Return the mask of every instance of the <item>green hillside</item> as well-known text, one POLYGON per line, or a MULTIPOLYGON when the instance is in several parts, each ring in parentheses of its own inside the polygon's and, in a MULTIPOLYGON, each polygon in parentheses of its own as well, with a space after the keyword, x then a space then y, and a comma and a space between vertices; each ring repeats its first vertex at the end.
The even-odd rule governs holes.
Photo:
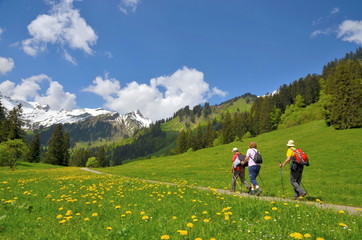
MULTIPOLYGON (((282 191, 280 171, 278 164, 285 159, 286 148, 285 144, 289 139, 293 139, 299 147, 307 153, 312 164, 304 170, 303 183, 309 193, 308 198, 312 200, 319 199, 326 202, 356 206, 361 205, 362 197, 360 193, 362 189, 360 178, 360 173, 362 169, 362 162, 358 157, 360 147, 362 143, 362 129, 353 129, 338 131, 326 126, 325 122, 321 120, 290 128, 263 134, 255 138, 216 147, 204 149, 194 152, 188 152, 180 155, 164 157, 150 160, 145 160, 128 163, 120 166, 103 169, 101 170, 118 175, 171 182, 184 183, 191 185, 205 186, 229 189, 231 177, 230 172, 232 148, 237 147, 245 153, 249 141, 256 141, 263 156, 264 162, 258 181, 263 189, 263 195, 282 197, 282 191)), ((289 182, 289 170, 286 166, 282 171, 284 183, 285 195, 290 199, 293 195, 293 190, 289 182)))

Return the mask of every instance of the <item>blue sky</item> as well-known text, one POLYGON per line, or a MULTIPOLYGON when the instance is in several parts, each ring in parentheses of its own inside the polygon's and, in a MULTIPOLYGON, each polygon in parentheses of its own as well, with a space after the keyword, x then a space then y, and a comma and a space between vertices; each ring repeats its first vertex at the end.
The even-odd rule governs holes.
POLYGON ((206 102, 217 104, 248 92, 258 95, 269 93, 310 73, 320 73, 326 63, 362 46, 362 0, 322 0, 318 1, 302 0, 218 0, 58 0, 0 0, 0 93, 12 98, 49 104, 52 109, 91 108, 101 107, 124 113, 138 109, 146 116, 154 120, 170 117, 178 109, 187 105, 192 106, 206 102))

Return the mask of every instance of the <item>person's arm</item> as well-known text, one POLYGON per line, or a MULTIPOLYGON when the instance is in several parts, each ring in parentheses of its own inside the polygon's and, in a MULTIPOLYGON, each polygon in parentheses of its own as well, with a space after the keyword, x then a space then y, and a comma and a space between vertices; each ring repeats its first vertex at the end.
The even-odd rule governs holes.
POLYGON ((284 162, 285 163, 283 163, 278 166, 283 167, 284 166, 291 161, 291 157, 289 155, 284 162))
POLYGON ((241 164, 243 165, 247 163, 250 157, 248 156, 247 155, 241 164))

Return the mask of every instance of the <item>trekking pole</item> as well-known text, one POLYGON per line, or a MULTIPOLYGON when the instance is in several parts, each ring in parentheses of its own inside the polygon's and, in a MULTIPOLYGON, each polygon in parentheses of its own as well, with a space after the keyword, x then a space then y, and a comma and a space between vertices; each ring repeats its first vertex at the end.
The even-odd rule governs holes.
POLYGON ((306 193, 308 193, 308 191, 305 187, 302 181, 301 180, 301 184, 306 193))
POLYGON ((258 174, 259 177, 263 186, 264 189, 265 185, 262 179, 260 174, 258 174))
MULTIPOLYGON (((282 174, 282 167, 280 167, 280 174, 281 178, 282 188, 283 198, 285 196, 284 191, 284 186, 282 174)), ((280 163, 281 165, 281 162, 280 163)))

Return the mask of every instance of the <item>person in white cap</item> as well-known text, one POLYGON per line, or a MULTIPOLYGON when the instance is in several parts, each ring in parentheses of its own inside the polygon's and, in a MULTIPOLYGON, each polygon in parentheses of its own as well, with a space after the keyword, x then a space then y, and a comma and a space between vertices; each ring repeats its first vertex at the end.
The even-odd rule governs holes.
POLYGON ((241 162, 238 157, 239 157, 240 153, 236 147, 234 147, 232 151, 233 152, 232 163, 231 171, 232 177, 232 181, 231 183, 232 187, 231 191, 234 192, 236 191, 236 184, 237 178, 239 178, 241 182, 246 188, 249 193, 251 188, 250 186, 246 180, 245 177, 245 167, 243 167, 241 166, 241 162))
POLYGON ((288 149, 286 155, 286 160, 281 164, 278 166, 282 167, 291 162, 292 162, 290 168, 291 169, 290 180, 291 183, 294 188, 295 194, 295 199, 303 198, 306 194, 306 192, 302 189, 300 185, 301 183, 303 171, 303 165, 297 164, 296 163, 292 161, 292 159, 294 155, 294 151, 296 150, 294 141, 293 140, 289 140, 287 144, 288 149))

